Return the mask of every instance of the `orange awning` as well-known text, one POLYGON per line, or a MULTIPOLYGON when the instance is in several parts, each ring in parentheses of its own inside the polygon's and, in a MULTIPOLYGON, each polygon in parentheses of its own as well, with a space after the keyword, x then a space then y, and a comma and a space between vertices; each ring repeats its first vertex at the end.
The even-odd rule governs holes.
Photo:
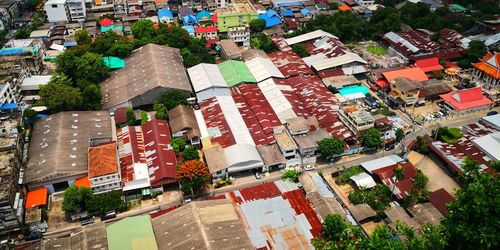
POLYGON ((346 5, 342 5, 337 8, 341 11, 348 11, 352 9, 348 6, 346 5))
POLYGON ((40 206, 46 205, 47 203, 48 188, 42 188, 32 191, 28 192, 25 206, 26 208, 30 208, 40 206))
POLYGON ((90 188, 91 186, 90 179, 89 181, 88 176, 85 176, 77 180, 73 183, 76 187, 85 187, 90 188))

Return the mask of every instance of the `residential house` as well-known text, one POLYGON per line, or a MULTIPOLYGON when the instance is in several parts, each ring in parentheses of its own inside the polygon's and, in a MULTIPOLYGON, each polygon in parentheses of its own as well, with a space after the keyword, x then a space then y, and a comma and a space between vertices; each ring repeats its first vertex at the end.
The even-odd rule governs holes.
POLYGON ((160 22, 165 23, 173 23, 174 21, 173 13, 170 10, 163 8, 159 10, 158 11, 158 18, 160 22))
POLYGON ((318 142, 322 140, 327 138, 331 138, 331 135, 324 129, 319 128, 314 130, 311 129, 307 134, 303 135, 299 135, 293 136, 293 138, 299 148, 300 155, 302 164, 316 164, 316 157, 318 149, 318 142))
POLYGON ((250 23, 250 21, 258 18, 257 12, 253 6, 246 0, 236 0, 231 4, 226 6, 226 7, 218 9, 215 12, 218 18, 217 21, 217 25, 219 32, 227 32, 230 27, 244 27, 250 23))
POLYGON ((187 141, 194 146, 200 145, 201 141, 200 138, 201 136, 196 119, 194 111, 190 106, 184 105, 178 105, 178 106, 168 111, 168 116, 172 134, 173 137, 178 137, 183 138, 187 141))
POLYGON ((40 99, 40 96, 38 94, 41 86, 47 85, 52 76, 50 75, 43 75, 39 76, 35 75, 30 77, 24 78, 24 79, 20 86, 21 95, 23 96, 22 99, 25 102, 29 102, 40 99))
POLYGON ((88 147, 112 140, 112 123, 108 112, 102 111, 73 111, 71 112, 60 112, 39 120, 35 123, 31 139, 29 151, 30 156, 27 164, 23 183, 27 186, 28 190, 33 190, 42 187, 48 188, 50 194, 57 191, 62 191, 68 187, 76 180, 88 174, 88 147))
POLYGON ((286 164, 286 160, 284 157, 280 148, 277 144, 272 144, 268 145, 257 145, 257 149, 259 153, 262 158, 264 165, 265 168, 269 171, 271 171, 277 169, 285 168, 286 164))
POLYGON ((48 0, 44 5, 44 10, 47 21, 51 23, 62 22, 67 22, 71 21, 71 18, 67 2, 66 0, 48 0))
POLYGON ((66 0, 67 4, 67 7, 69 11, 69 16, 71 21, 73 22, 84 21, 86 18, 87 13, 86 12, 85 0, 66 0))
POLYGON ((121 190, 121 179, 119 161, 116 142, 109 142, 88 148, 88 176, 94 194, 104 193, 113 190, 121 190))
POLYGON ((162 190, 164 185, 173 184, 177 182, 176 178, 176 171, 177 159, 175 153, 170 145, 171 136, 169 126, 166 120, 153 119, 139 126, 129 126, 122 128, 117 131, 118 141, 118 149, 120 160, 120 164, 122 181, 125 187, 127 182, 131 182, 132 186, 136 185, 139 181, 142 189, 146 178, 141 178, 138 181, 138 171, 137 167, 143 166, 147 166, 147 172, 149 176, 149 181, 152 187, 158 188, 162 190))
POLYGON ((202 10, 202 6, 203 2, 202 0, 182 0, 182 6, 185 7, 198 10, 202 10))
POLYGON ((195 36, 199 38, 204 37, 208 39, 213 39, 217 38, 217 27, 213 26, 207 26, 203 27, 203 26, 201 27, 194 27, 194 32, 195 36))
POLYGON ((270 9, 269 8, 266 12, 258 15, 258 18, 264 20, 265 22, 265 27, 266 29, 269 28, 282 24, 281 18, 280 17, 274 10, 270 9))
POLYGON ((473 69, 472 76, 475 82, 494 97, 496 100, 496 96, 499 94, 500 84, 500 53, 496 52, 495 54, 488 53, 477 63, 472 63, 473 69))
POLYGON ((367 7, 376 3, 375 2, 374 0, 356 0, 354 1, 358 4, 357 5, 364 7, 367 7))
POLYGON ((16 92, 16 89, 13 89, 10 82, 7 82, 3 84, 0 84, 0 105, 3 105, 9 103, 16 103, 20 100, 17 99, 19 99, 16 92))
POLYGON ((238 46, 242 46, 249 47, 250 45, 250 29, 248 25, 243 25, 245 26, 240 26, 228 27, 227 30, 227 34, 228 38, 234 41, 238 46))
POLYGON ((278 146, 281 151, 281 155, 285 158, 286 163, 286 167, 295 167, 301 165, 301 160, 299 152, 299 147, 295 142, 290 134, 284 126, 278 126, 273 129, 276 142, 278 146))
POLYGON ((471 112, 482 110, 489 109, 493 103, 490 99, 484 96, 481 87, 474 87, 476 88, 466 89, 460 90, 455 92, 451 92, 446 94, 440 95, 441 99, 442 99, 446 109, 450 112, 457 114, 461 114, 471 112))
POLYGON ((374 127, 375 121, 373 117, 370 112, 363 110, 358 110, 351 112, 347 112, 347 109, 343 108, 340 113, 339 111, 340 116, 339 117, 341 121, 353 131, 357 134, 360 135, 362 131, 374 127))
POLYGON ((410 105, 414 105, 418 100, 420 92, 420 90, 417 85, 413 83, 413 81, 407 78, 403 77, 397 77, 390 85, 391 91, 390 95, 396 98, 402 102, 405 106, 410 105))
POLYGON ((300 10, 300 12, 303 16, 303 18, 310 19, 314 18, 313 17, 313 13, 308 9, 304 8, 300 10))
POLYGON ((114 14, 116 18, 124 17, 128 15, 128 5, 126 0, 114 0, 113 2, 113 6, 114 14))
POLYGON ((165 91, 174 89, 182 91, 188 95, 192 92, 182 61, 179 49, 152 44, 148 44, 133 51, 125 60, 127 67, 116 70, 112 72, 110 77, 100 83, 102 98, 102 108, 108 110, 113 110, 119 107, 139 107, 145 105, 151 105, 153 101, 158 99, 165 91))

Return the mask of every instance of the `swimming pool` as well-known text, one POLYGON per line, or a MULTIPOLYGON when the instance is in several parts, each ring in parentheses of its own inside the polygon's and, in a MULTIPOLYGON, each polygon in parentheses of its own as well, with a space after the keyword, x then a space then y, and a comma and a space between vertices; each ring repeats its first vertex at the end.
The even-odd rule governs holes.
POLYGON ((338 92, 343 96, 351 95, 356 94, 361 94, 365 95, 370 92, 369 91, 368 88, 363 85, 350 85, 352 86, 347 86, 339 89, 338 92))

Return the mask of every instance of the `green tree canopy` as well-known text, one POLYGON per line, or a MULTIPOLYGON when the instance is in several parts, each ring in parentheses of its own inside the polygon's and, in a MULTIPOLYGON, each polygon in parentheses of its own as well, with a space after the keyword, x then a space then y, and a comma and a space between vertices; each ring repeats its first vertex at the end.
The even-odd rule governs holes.
POLYGON ((200 158, 197 148, 195 147, 189 146, 191 147, 185 147, 182 154, 183 158, 185 161, 194 160, 199 160, 200 158))
POLYGON ((122 190, 113 190, 101 194, 93 195, 88 204, 88 209, 90 213, 104 214, 107 212, 115 210, 116 211, 125 211, 129 208, 126 203, 126 202, 122 200, 122 190))
POLYGON ((374 128, 370 128, 363 133, 362 138, 363 145, 369 148, 378 148, 382 142, 381 135, 380 131, 378 129, 374 128))
POLYGON ((77 69, 75 76, 77 80, 81 79, 89 81, 89 82, 98 83, 102 80, 108 76, 108 72, 109 68, 105 64, 102 56, 98 54, 88 52, 76 59, 77 69))
POLYGON ((318 146, 319 152, 320 153, 322 157, 327 158, 333 157, 333 156, 342 154, 344 152, 345 142, 335 137, 331 137, 333 138, 326 138, 318 142, 318 146))
POLYGON ((134 126, 136 122, 136 120, 135 113, 133 109, 129 107, 129 108, 126 109, 126 116, 127 124, 131 126, 134 126))
POLYGON ((82 97, 78 88, 73 87, 63 84, 56 83, 52 84, 48 84, 40 87, 40 91, 39 94, 42 98, 50 111, 55 112, 73 110, 77 110, 81 107, 82 101, 82 97))
POLYGON ((262 32, 265 28, 266 23, 264 19, 253 19, 255 20, 251 20, 249 24, 251 32, 255 33, 262 32))
POLYGON ((251 38, 251 40, 250 40, 252 48, 256 49, 260 49, 265 51, 266 53, 270 53, 276 50, 277 49, 272 39, 263 33, 259 33, 251 38))
POLYGON ((132 34, 135 36, 133 37, 140 40, 142 39, 146 39, 151 40, 156 35, 156 31, 154 27, 154 23, 151 20, 147 19, 142 19, 132 24, 131 31, 132 29, 132 34))
POLYGON ((86 110, 100 110, 101 108, 101 102, 100 104, 101 98, 101 93, 100 86, 96 84, 87 84, 83 89, 82 93, 83 103, 82 108, 86 110))
POLYGON ((182 91, 178 90, 171 90, 164 92, 161 96, 159 102, 163 104, 168 110, 172 109, 177 106, 182 104, 183 105, 187 105, 187 100, 188 96, 182 91))
POLYGON ((64 199, 62 203, 62 210, 67 214, 74 214, 86 210, 91 199, 93 195, 92 190, 89 188, 83 187, 79 187, 72 185, 64 191, 64 199))
POLYGON ((79 30, 78 29, 75 33, 75 39, 78 45, 90 44, 92 41, 92 40, 87 30, 83 29, 79 30))
POLYGON ((300 44, 295 44, 292 46, 292 50, 296 53, 301 57, 305 57, 309 56, 309 54, 304 45, 300 44))
POLYGON ((208 167, 202 162, 198 160, 190 160, 184 162, 177 167, 177 174, 176 178, 181 182, 181 187, 182 191, 186 193, 190 193, 194 195, 199 193, 208 183, 211 177, 208 167))
POLYGON ((166 120, 168 117, 168 111, 164 104, 161 103, 157 101, 156 100, 153 104, 153 108, 156 113, 155 116, 157 119, 166 120))
POLYGON ((179 153, 184 151, 186 147, 186 141, 183 139, 178 137, 174 137, 170 142, 170 146, 171 145, 173 149, 176 154, 180 154, 179 153))
POLYGON ((293 182, 297 183, 300 180, 298 179, 301 174, 301 172, 297 170, 293 169, 288 169, 282 174, 281 179, 288 179, 293 182))

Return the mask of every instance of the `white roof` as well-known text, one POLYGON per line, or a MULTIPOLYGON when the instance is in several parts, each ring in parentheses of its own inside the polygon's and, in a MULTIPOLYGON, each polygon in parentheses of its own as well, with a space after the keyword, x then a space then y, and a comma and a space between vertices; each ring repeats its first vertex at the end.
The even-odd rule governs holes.
POLYGON ((58 4, 63 4, 67 1, 65 0, 48 0, 45 4, 45 5, 58 4))
POLYGON ((207 89, 216 87, 227 88, 228 86, 221 73, 218 66, 215 64, 202 63, 187 69, 188 73, 195 92, 199 92, 207 89))
POLYGON ((201 138, 208 138, 209 136, 208 129, 205 122, 203 115, 201 110, 194 110, 194 112, 199 129, 200 130, 201 138))
POLYGON ((284 78, 284 76, 269 58, 267 58, 257 57, 245 62, 250 71, 258 82, 265 80, 272 77, 280 78, 284 78))
POLYGON ((302 58, 303 61, 310 67, 311 67, 311 65, 322 61, 328 59, 323 53, 319 53, 317 54, 311 55, 307 57, 302 58))
POLYGON ((312 32, 311 32, 291 38, 285 39, 285 42, 289 45, 291 45, 304 42, 307 41, 319 38, 326 36, 338 39, 337 37, 327 32, 321 30, 317 30, 312 32))
POLYGON ((224 149, 224 154, 229 165, 228 172, 237 172, 252 169, 258 168, 263 166, 263 162, 261 157, 254 145, 246 144, 235 144, 224 149))
POLYGON ((238 109, 234 100, 231 96, 216 96, 217 99, 226 120, 237 144, 246 144, 255 145, 255 144, 245 123, 238 109))
POLYGON ((490 125, 494 126, 499 129, 500 129, 500 114, 496 114, 496 115, 482 117, 481 120, 483 120, 490 124, 490 125))
POLYGON ((489 134, 478 138, 474 140, 473 139, 473 143, 491 158, 493 158, 489 160, 500 160, 500 132, 494 132, 496 133, 489 134))
POLYGON ((400 157, 396 155, 390 155, 384 157, 365 162, 360 165, 366 170, 371 173, 375 170, 394 165, 404 160, 400 157))
POLYGON ((50 80, 52 76, 50 75, 46 75, 42 76, 33 76, 25 78, 22 83, 20 87, 20 88, 22 91, 31 90, 39 90, 41 85, 47 85, 50 80))
POLYGON ((400 43, 404 46, 406 47, 413 52, 416 52, 420 50, 408 41, 397 34, 391 31, 391 32, 386 33, 384 36, 392 41, 396 43, 400 43))
POLYGON ((372 177, 366 173, 364 172, 357 175, 353 176, 350 177, 351 180, 355 182, 358 187, 369 188, 376 186, 376 184, 372 177))
POLYGON ((273 79, 268 79, 259 83, 258 82, 258 86, 262 92, 264 96, 271 106, 273 110, 280 120, 283 125, 287 119, 298 117, 293 110, 292 106, 288 100, 283 94, 279 87, 273 79))
POLYGON ((57 44, 53 44, 50 46, 50 50, 51 49, 59 51, 62 51, 66 48, 62 45, 57 44))
POLYGON ((30 38, 47 37, 49 32, 50 32, 50 29, 45 29, 47 30, 36 30, 32 32, 31 31, 30 38))
POLYGON ((311 66, 315 68, 318 71, 340 66, 355 62, 364 63, 362 64, 367 64, 367 62, 358 55, 354 53, 350 52, 347 52, 346 54, 336 57, 323 60, 316 62, 314 62, 311 66))

